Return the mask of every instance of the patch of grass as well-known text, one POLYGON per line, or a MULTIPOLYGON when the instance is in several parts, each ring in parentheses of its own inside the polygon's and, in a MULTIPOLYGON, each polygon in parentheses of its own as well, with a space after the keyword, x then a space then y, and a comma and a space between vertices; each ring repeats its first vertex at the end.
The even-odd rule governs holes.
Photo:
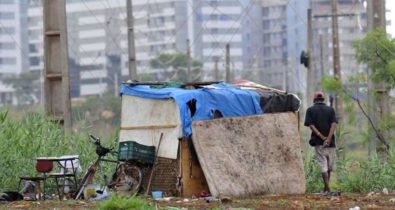
POLYGON ((310 193, 315 192, 319 192, 323 189, 323 185, 322 181, 320 168, 317 162, 315 161, 313 148, 310 147, 305 149, 304 163, 304 167, 306 182, 306 191, 310 193))
POLYGON ((111 198, 103 203, 99 204, 99 209, 102 210, 149 210, 153 210, 155 209, 150 203, 143 199, 137 196, 127 197, 129 198, 120 196, 114 194, 111 198))
POLYGON ((359 162, 353 161, 346 159, 339 161, 338 168, 337 176, 338 184, 342 191, 347 192, 361 192, 382 191, 384 187, 390 190, 395 189, 395 158, 394 154, 389 156, 387 161, 380 160, 377 156, 371 156, 368 160, 359 162))

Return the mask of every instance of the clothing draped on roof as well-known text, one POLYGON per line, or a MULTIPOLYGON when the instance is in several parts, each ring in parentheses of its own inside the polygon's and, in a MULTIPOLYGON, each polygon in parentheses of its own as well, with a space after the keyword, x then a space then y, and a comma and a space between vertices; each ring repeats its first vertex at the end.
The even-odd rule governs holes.
POLYGON ((230 117, 262 114, 263 112, 260 106, 260 97, 255 91, 243 90, 230 84, 222 83, 212 84, 212 85, 197 89, 187 89, 172 87, 156 88, 146 85, 138 85, 132 86, 125 84, 121 86, 121 94, 153 99, 174 99, 177 104, 180 111, 180 116, 182 123, 184 137, 189 137, 192 132, 191 127, 194 120, 206 120, 214 118, 214 113, 219 113, 224 117, 230 117))

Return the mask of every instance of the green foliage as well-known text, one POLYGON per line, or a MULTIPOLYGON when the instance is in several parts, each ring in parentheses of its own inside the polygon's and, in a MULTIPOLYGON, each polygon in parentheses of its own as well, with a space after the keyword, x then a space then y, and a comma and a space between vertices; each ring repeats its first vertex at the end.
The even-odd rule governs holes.
POLYGON ((388 161, 384 161, 380 160, 377 156, 371 156, 368 160, 360 162, 352 161, 347 159, 343 159, 338 161, 337 178, 337 182, 342 191, 347 192, 359 192, 382 191, 384 187, 391 190, 395 188, 395 156, 391 155, 388 161))
POLYGON ((376 81, 382 81, 387 82, 390 86, 395 86, 395 56, 393 52, 395 52, 395 39, 390 40, 387 36, 385 30, 381 29, 377 29, 367 34, 362 40, 356 41, 353 45, 356 51, 356 55, 358 62, 364 64, 373 71, 372 79, 376 81))
POLYGON ((314 192, 319 192, 323 189, 323 185, 322 181, 320 168, 317 162, 315 161, 314 156, 314 152, 312 147, 310 147, 305 149, 306 153, 304 159, 304 167, 306 182, 306 191, 311 193, 314 192))
POLYGON ((112 195, 110 199, 104 202, 99 204, 99 209, 102 210, 151 210, 156 209, 145 200, 141 198, 136 196, 128 197, 124 197, 116 195, 112 195))
MULTIPOLYGON (((27 176, 36 174, 35 166, 35 162, 34 158, 41 156, 80 155, 81 165, 85 172, 89 162, 93 162, 96 157, 94 145, 88 139, 87 133, 81 133, 66 137, 58 124, 51 121, 41 112, 34 112, 28 113, 19 120, 12 119, 12 116, 7 114, 9 112, 0 110, 0 158, 2 165, 0 176, 0 191, 10 190, 17 191, 17 184, 19 180, 18 176, 27 176)), ((107 166, 96 175, 96 181, 103 181, 102 174, 111 174, 114 170, 115 164, 111 164, 112 166, 107 166)), ((104 141, 104 145, 109 144, 104 141)), ((105 162, 103 165, 109 164, 105 162)))
POLYGON ((152 68, 163 69, 168 76, 168 79, 175 81, 180 81, 185 82, 190 81, 192 82, 201 80, 201 71, 203 65, 201 62, 194 60, 190 60, 191 66, 191 78, 188 79, 187 70, 189 59, 187 55, 178 53, 179 54, 168 54, 164 53, 166 54, 161 54, 155 58, 150 61, 150 65, 152 68))
POLYGON ((321 87, 322 85, 323 89, 329 92, 335 93, 339 93, 342 89, 342 85, 340 81, 332 77, 327 76, 322 78, 321 87))

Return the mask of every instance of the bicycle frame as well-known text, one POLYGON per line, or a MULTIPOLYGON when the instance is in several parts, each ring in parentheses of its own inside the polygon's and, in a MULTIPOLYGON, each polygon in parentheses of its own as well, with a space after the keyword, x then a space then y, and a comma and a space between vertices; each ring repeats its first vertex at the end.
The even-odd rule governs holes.
POLYGON ((113 149, 101 146, 100 139, 90 135, 91 139, 93 139, 96 146, 96 153, 98 156, 95 162, 89 166, 87 172, 86 172, 77 188, 76 193, 74 199, 79 199, 81 196, 86 186, 92 182, 101 161, 117 163, 116 169, 114 174, 110 185, 107 185, 111 188, 113 188, 118 192, 123 192, 127 193, 131 195, 138 192, 141 186, 143 174, 142 169, 146 168, 137 162, 131 161, 120 161, 116 160, 104 159, 104 158, 108 153, 113 152, 113 149))

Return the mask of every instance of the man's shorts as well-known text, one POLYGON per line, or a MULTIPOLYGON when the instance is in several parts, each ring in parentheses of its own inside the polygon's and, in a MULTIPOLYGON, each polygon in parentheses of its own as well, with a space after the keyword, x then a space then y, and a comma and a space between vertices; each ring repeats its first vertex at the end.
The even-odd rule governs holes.
POLYGON ((334 171, 336 168, 336 148, 334 147, 325 147, 322 145, 317 145, 319 146, 315 146, 315 157, 320 166, 322 174, 323 173, 329 171, 327 170, 334 171))

